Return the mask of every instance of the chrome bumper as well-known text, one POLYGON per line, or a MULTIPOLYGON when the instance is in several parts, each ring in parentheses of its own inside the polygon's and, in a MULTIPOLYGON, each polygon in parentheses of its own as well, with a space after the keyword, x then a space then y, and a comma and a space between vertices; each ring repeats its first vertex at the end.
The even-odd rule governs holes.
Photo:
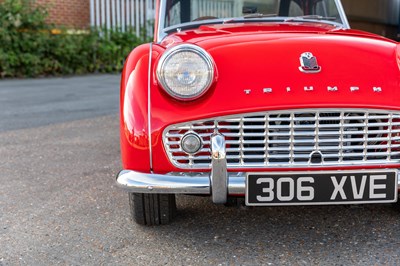
MULTIPOLYGON (((212 189, 211 177, 211 173, 172 173, 164 175, 150 174, 141 173, 133 171, 127 171, 125 170, 120 172, 117 178, 117 186, 129 192, 140 193, 158 193, 181 194, 193 194, 212 195, 216 193, 220 193, 220 196, 243 196, 245 193, 245 183, 246 173, 241 172, 239 173, 228 173, 227 191, 216 191, 212 189)), ((400 174, 398 177, 398 188, 400 192, 400 174)), ((220 201, 216 201, 216 203, 221 203, 220 201)))
MULTIPOLYGON (((117 178, 117 186, 129 192, 138 193, 156 193, 179 194, 196 194, 211 195, 214 203, 226 203, 228 196, 241 196, 245 195, 246 179, 246 173, 241 172, 237 173, 231 173, 227 172, 227 166, 225 144, 224 136, 218 133, 211 135, 211 147, 212 167, 211 172, 201 173, 170 173, 165 175, 153 174, 149 174, 126 170, 121 171, 117 178)), ((398 176, 398 189, 400 192, 400 173, 398 176)))
MULTIPOLYGON (((212 190, 210 173, 172 173, 164 175, 148 174, 125 170, 120 172, 117 178, 117 186, 129 192, 142 193, 159 193, 182 194, 198 194, 209 195, 218 193, 212 190)), ((220 193, 224 195, 234 195, 239 196, 245 194, 245 173, 229 173, 228 178, 227 191, 221 191, 220 193)))

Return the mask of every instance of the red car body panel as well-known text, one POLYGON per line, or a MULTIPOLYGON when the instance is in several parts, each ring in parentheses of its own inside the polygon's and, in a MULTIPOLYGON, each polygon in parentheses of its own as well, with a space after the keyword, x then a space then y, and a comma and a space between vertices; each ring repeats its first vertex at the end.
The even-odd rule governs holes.
MULTIPOLYGON (((144 45, 135 49, 128 58, 122 75, 121 88, 121 141, 123 165, 124 169, 134 169, 138 171, 161 173, 184 171, 173 166, 167 158, 162 141, 162 132, 169 125, 183 122, 233 114, 275 110, 321 108, 360 108, 400 110, 399 73, 396 43, 375 35, 351 30, 338 30, 330 25, 315 23, 259 23, 243 24, 236 24, 205 26, 196 29, 173 34, 164 39, 162 43, 153 45, 151 68, 149 73, 149 59, 150 45, 144 45), (167 48, 184 42, 198 45, 208 51, 216 63, 216 81, 206 94, 198 100, 187 102, 173 100, 158 84, 155 73, 155 68, 160 57, 167 48), (299 58, 302 52, 311 51, 317 58, 322 70, 319 74, 306 74, 299 71, 299 58), (151 139, 149 135, 148 112, 148 93, 149 85, 151 92, 151 139), (150 163, 149 144, 150 139, 152 143, 152 161, 150 163), (337 87, 337 91, 328 91, 328 87, 337 87), (382 88, 382 92, 374 92, 374 87, 382 88), (272 89, 271 93, 265 94, 264 88, 272 89), (350 91, 353 86, 359 87, 359 91, 350 91), (150 84, 147 78, 150 72, 150 84)), ((265 169, 253 169, 260 172, 265 169)), ((347 169, 355 167, 343 167, 347 169)))
POLYGON ((129 55, 126 61, 121 80, 120 103, 120 131, 122 162, 123 166, 140 170, 141 171, 148 172, 150 168, 150 164, 148 120, 148 98, 147 91, 148 83, 147 78, 142 78, 148 76, 149 56, 149 49, 150 45, 146 44, 138 47, 129 55))

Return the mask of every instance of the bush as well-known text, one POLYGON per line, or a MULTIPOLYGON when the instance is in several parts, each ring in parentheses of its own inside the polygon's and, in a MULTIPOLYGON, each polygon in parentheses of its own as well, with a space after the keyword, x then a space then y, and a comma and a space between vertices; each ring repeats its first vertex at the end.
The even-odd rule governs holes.
POLYGON ((111 31, 100 31, 93 29, 79 34, 75 33, 71 34, 66 30, 62 30, 55 33, 54 26, 46 23, 47 12, 45 8, 34 4, 33 0, 4 0, 0 5, 0 77, 32 77, 52 75, 79 74, 99 72, 105 73, 121 71, 124 59, 132 49, 144 42, 131 32, 111 31))

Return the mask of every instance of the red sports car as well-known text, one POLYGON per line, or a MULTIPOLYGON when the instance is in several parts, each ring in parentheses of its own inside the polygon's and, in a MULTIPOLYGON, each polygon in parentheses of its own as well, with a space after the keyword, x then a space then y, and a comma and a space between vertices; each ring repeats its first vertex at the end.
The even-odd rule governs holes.
POLYGON ((123 169, 116 178, 118 186, 129 192, 129 200, 133 219, 140 224, 151 225, 168 224, 176 213, 175 194, 209 195, 214 203, 221 204, 243 198, 248 206, 312 205, 390 203, 397 202, 400 181, 398 171, 400 167, 400 50, 397 43, 376 35, 350 29, 340 0, 159 0, 157 4, 154 41, 135 48, 127 59, 122 75, 120 101, 120 131, 123 169))

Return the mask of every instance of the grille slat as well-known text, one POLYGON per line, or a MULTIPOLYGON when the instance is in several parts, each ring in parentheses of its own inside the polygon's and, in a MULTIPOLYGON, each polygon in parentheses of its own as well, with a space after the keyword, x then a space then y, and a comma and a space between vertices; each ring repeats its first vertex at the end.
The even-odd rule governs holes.
POLYGON ((185 169, 202 169, 211 167, 210 144, 210 136, 216 130, 225 136, 228 168, 286 167, 324 167, 356 165, 400 164, 400 112, 389 111, 352 109, 352 110, 324 109, 306 110, 278 111, 244 114, 226 117, 196 121, 169 126, 164 132, 164 145, 170 160, 175 166, 185 169), (182 151, 181 144, 182 137, 189 132, 196 132, 202 139, 203 146, 197 154, 189 155, 182 151))

